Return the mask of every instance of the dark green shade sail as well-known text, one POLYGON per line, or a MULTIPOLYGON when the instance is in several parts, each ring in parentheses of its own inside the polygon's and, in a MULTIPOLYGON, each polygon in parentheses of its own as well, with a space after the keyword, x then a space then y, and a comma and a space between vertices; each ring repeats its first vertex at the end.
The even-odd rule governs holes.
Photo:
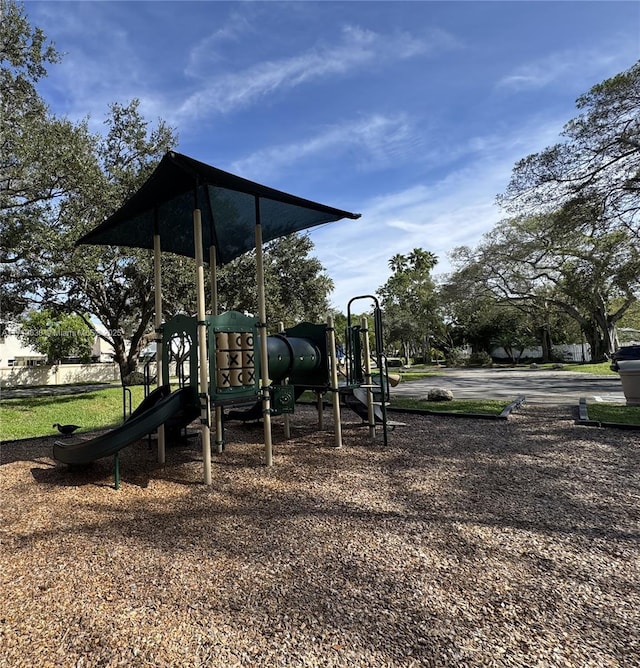
POLYGON ((162 250, 195 258, 193 223, 193 209, 201 209, 203 237, 203 258, 209 258, 209 246, 215 246, 219 264, 225 264, 255 247, 255 226, 258 221, 261 225, 263 242, 326 223, 337 221, 344 218, 357 219, 360 215, 330 207, 273 189, 234 175, 175 152, 168 152, 148 179, 127 202, 99 226, 79 239, 75 244, 108 245, 153 249, 153 237, 156 229, 160 235, 162 250))

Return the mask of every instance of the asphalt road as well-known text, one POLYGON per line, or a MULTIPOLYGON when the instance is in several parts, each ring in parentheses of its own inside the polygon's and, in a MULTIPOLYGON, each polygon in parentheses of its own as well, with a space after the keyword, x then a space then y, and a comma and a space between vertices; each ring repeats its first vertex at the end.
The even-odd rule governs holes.
POLYGON ((556 370, 536 369, 500 369, 440 369, 441 375, 414 381, 403 382, 391 390, 392 396, 425 397, 431 388, 439 387, 451 390, 455 398, 513 399, 525 395, 527 403, 560 404, 577 404, 581 397, 586 397, 588 402, 598 401, 624 403, 625 400, 619 375, 595 375, 556 370))
MULTIPOLYGON (((625 402, 619 375, 598 376, 572 372, 541 369, 455 369, 441 368, 440 375, 419 380, 403 382, 391 390, 393 396, 425 397, 431 388, 438 387, 450 389, 456 398, 479 398, 512 400, 524 395, 528 403, 565 404, 576 405, 581 397, 586 397, 589 402, 600 401, 621 403, 625 402)), ((104 385, 89 386, 85 385, 76 387, 62 386, 51 386, 40 388, 23 387, 0 391, 0 398, 6 399, 33 396, 65 394, 86 392, 108 387, 104 385)))

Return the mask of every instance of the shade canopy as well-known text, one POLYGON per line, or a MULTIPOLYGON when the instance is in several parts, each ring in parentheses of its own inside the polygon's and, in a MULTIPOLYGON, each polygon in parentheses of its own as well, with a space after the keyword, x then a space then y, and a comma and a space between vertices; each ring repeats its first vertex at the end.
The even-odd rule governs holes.
POLYGON ((167 152, 151 175, 135 194, 104 222, 78 240, 76 244, 123 246, 152 249, 154 233, 159 233, 163 250, 195 258, 193 226, 193 209, 199 208, 202 216, 203 256, 208 258, 208 248, 215 245, 218 262, 223 265, 255 247, 255 224, 260 222, 263 242, 326 223, 346 218, 357 219, 360 215, 330 207, 267 187, 213 167, 176 152, 167 152))

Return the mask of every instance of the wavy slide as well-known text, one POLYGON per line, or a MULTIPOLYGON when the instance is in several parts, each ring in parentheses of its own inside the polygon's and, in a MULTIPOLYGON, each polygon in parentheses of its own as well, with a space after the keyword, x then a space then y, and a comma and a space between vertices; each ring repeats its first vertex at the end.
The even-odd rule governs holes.
MULTIPOLYGON (((346 395, 345 400, 345 404, 366 422, 368 419, 368 403, 367 390, 359 387, 353 389, 351 393, 346 395)), ((383 416, 382 411, 379 405, 374 405, 374 414, 376 422, 383 422, 383 416)))
POLYGON ((177 420, 185 426, 199 415, 199 404, 196 387, 186 386, 170 394, 167 386, 162 386, 150 394, 136 409, 124 424, 111 431, 92 440, 72 443, 54 442, 53 457, 63 463, 74 465, 86 464, 101 458, 112 455, 127 446, 142 438, 170 420, 177 420))
MULTIPOLYGON (((363 388, 354 388, 351 394, 345 395, 345 405, 359 416, 364 422, 368 422, 368 407, 367 390, 363 388)), ((384 421, 382 410, 379 404, 374 404, 374 416, 376 424, 384 421)), ((390 420, 387 415, 387 425, 393 428, 400 426, 406 426, 406 424, 398 421, 390 420)))

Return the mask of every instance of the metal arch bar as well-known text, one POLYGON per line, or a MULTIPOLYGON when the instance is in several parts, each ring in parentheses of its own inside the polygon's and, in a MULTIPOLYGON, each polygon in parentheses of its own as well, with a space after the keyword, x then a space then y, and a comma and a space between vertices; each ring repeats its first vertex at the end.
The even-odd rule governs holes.
POLYGON ((384 445, 387 446, 388 440, 386 401, 389 397, 388 390, 388 380, 385 367, 383 370, 382 347, 382 335, 378 336, 377 332, 378 326, 382 329, 382 322, 381 311, 378 299, 373 295, 360 295, 349 300, 347 307, 347 326, 351 329, 351 306, 354 301, 362 299, 371 299, 375 304, 375 312, 374 321, 376 329, 376 360, 380 374, 381 396, 381 407, 383 427, 383 437, 384 445), (387 385, 387 389, 385 390, 385 382, 387 385), (385 392, 387 393, 385 398, 385 392))

